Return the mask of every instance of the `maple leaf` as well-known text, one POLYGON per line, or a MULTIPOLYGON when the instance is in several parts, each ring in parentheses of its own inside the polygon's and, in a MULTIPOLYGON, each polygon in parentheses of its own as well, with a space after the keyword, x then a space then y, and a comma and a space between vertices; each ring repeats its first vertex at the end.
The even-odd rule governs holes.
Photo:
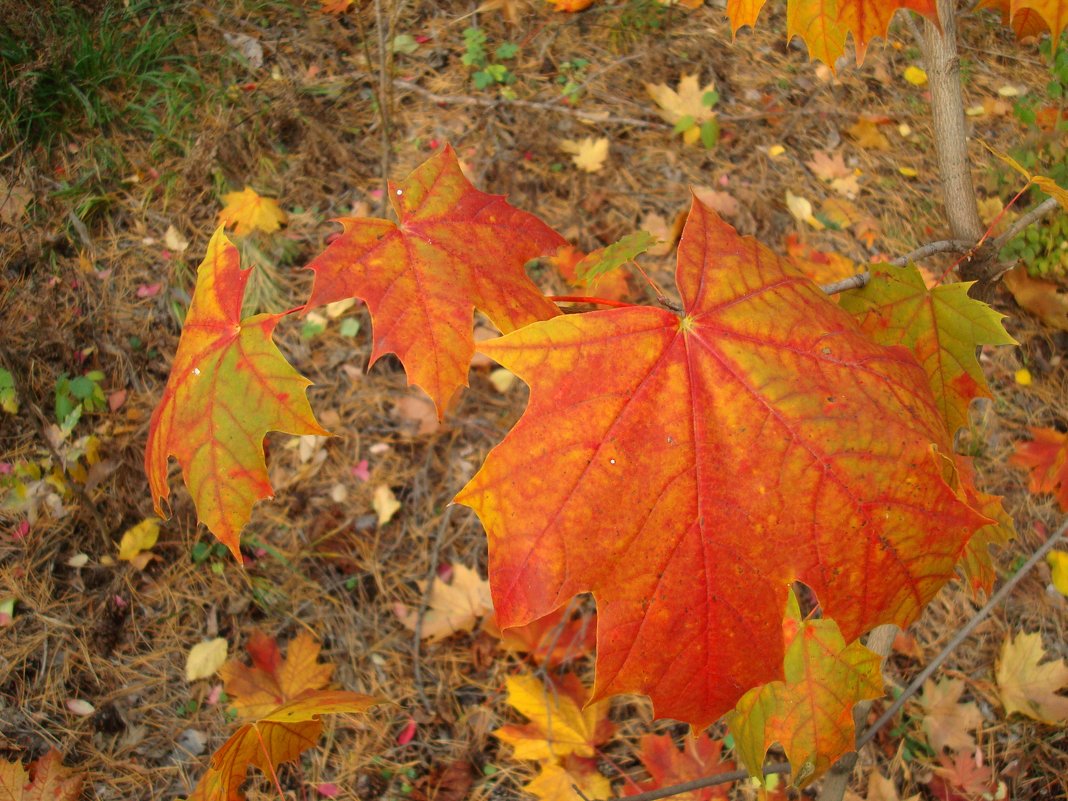
POLYGON ((526 725, 504 725, 493 732, 494 736, 513 747, 517 759, 555 760, 571 755, 589 758, 595 755, 597 746, 610 740, 616 728, 608 719, 609 701, 587 702, 588 691, 574 674, 566 674, 548 686, 533 674, 508 677, 506 681, 508 692, 507 703, 530 720, 526 725))
POLYGON ((1004 274, 1004 283, 1020 306, 1038 317, 1046 324, 1056 329, 1068 331, 1068 294, 1054 282, 1041 279, 1032 278, 1028 275, 1026 265, 1021 264, 1004 274))
POLYGON ((279 229, 286 220, 286 216, 273 199, 263 197, 251 188, 247 187, 239 192, 229 192, 222 197, 224 208, 219 212, 218 221, 220 225, 232 225, 235 236, 242 236, 257 230, 267 233, 271 233, 279 229))
POLYGON ((945 747, 953 751, 969 751, 975 749, 975 739, 968 731, 978 728, 983 721, 977 705, 973 702, 961 703, 960 699, 965 687, 965 681, 952 679, 941 679, 936 683, 930 680, 925 683, 922 693, 916 699, 923 711, 922 728, 929 744, 936 754, 941 754, 945 747))
POLYGON ((977 7, 1000 11, 1004 24, 1010 24, 1018 38, 1037 36, 1046 31, 1050 32, 1054 50, 1057 48, 1061 33, 1068 24, 1068 0, 981 0, 977 7))
POLYGON ((846 166, 842 154, 837 151, 833 156, 822 151, 817 151, 806 165, 820 180, 829 185, 838 193, 853 199, 860 191, 857 172, 846 166))
POLYGON ((310 383, 290 366, 272 340, 273 331, 285 314, 260 314, 241 320, 240 313, 246 284, 252 271, 240 269, 238 252, 219 227, 209 243, 207 253, 198 270, 197 281, 164 393, 151 418, 144 462, 157 515, 165 519, 164 503, 169 498, 168 462, 171 455, 177 458, 201 522, 241 561, 240 534, 257 500, 274 497, 266 469, 263 441, 271 429, 297 435, 330 434, 316 423, 305 393, 310 383))
MULTIPOLYGON (((799 36, 806 42, 811 59, 822 61, 833 69, 838 58, 844 54, 847 33, 851 33, 856 47, 857 64, 863 63, 868 45, 873 38, 886 36, 890 21, 898 10, 906 9, 918 12, 937 22, 936 0, 787 0, 787 37, 799 36)), ((765 0, 727 0, 727 10, 733 33, 745 25, 754 26, 765 0)))
MULTIPOLYGON (((943 754, 939 756, 940 766, 935 768, 935 779, 941 779, 952 787, 961 789, 967 797, 984 798, 991 793, 993 781, 993 773, 990 767, 983 764, 976 756, 961 754, 947 755, 943 754)), ((932 782, 936 797, 946 797, 939 793, 932 782)))
POLYGON ((300 698, 305 693, 321 690, 327 686, 334 670, 334 665, 318 661, 320 646, 310 635, 302 631, 289 643, 286 659, 282 658, 276 640, 256 630, 250 637, 246 649, 252 657, 253 663, 251 667, 238 660, 227 661, 219 670, 227 694, 241 718, 261 719, 284 703, 300 698))
POLYGON ((762 767, 767 749, 776 742, 781 744, 791 763, 794 786, 803 787, 826 771, 838 758, 854 749, 855 731, 852 710, 855 703, 882 695, 881 658, 858 642, 847 644, 833 620, 802 620, 796 598, 791 592, 782 626, 785 649, 784 666, 785 681, 775 681, 753 689, 743 696, 727 720, 735 739, 736 752, 753 777, 763 777, 762 767))
POLYGON ((731 708, 749 688, 782 677, 783 642, 779 624, 791 581, 805 581, 849 640, 883 621, 906 626, 949 578, 970 535, 989 520, 970 509, 945 480, 942 456, 953 451, 921 368, 905 348, 879 346, 798 270, 694 201, 679 247, 677 277, 684 315, 644 306, 612 309, 541 322, 479 347, 532 387, 525 414, 455 500, 476 510, 488 533, 491 587, 500 626, 522 625, 565 604, 576 593, 593 591, 598 607, 597 679, 593 698, 634 690, 651 695, 659 713, 703 728, 731 708))
POLYGON ((1027 469, 1029 473, 1028 489, 1032 494, 1052 493, 1063 511, 1068 511, 1068 435, 1051 428, 1031 428, 1032 441, 1016 443, 1015 451, 1009 460, 1011 464, 1027 469))
MULTIPOLYGON (((650 775, 650 780, 639 783, 630 782, 624 789, 624 796, 631 796, 645 791, 654 790, 725 772, 734 771, 734 761, 722 759, 723 742, 706 735, 685 737, 681 751, 675 744, 671 735, 646 734, 641 737, 637 755, 650 775)), ((728 798, 729 784, 722 784, 672 796, 679 801, 708 801, 728 798)))
POLYGON ((984 493, 976 488, 973 461, 956 453, 955 460, 961 484, 968 502, 971 507, 995 522, 980 528, 970 539, 960 562, 960 568, 973 591, 983 590, 988 593, 992 590, 996 574, 990 550, 991 545, 1005 547, 1015 536, 1014 518, 1005 511, 1001 497, 984 493))
POLYGON ((582 658, 592 652, 595 646, 596 626, 592 616, 565 617, 568 611, 566 606, 524 626, 508 628, 502 631, 496 626, 495 620, 488 621, 486 630, 501 639, 501 647, 507 651, 528 654, 536 663, 556 667, 566 661, 582 658))
MULTIPOLYGON (((992 147, 984 142, 984 146, 1005 163, 1025 177, 1030 185, 1036 186, 1041 190, 1055 199, 1064 210, 1068 211, 1068 190, 1061 187, 1051 178, 1044 176, 1033 174, 1017 161, 1010 156, 992 147)), ((1063 12, 1063 20, 1061 27, 1068 23, 1068 0, 1063 0, 1064 5, 1063 12)))
MULTIPOLYGON (((461 631, 471 631, 479 619, 492 613, 492 602, 488 582, 480 578, 478 572, 461 564, 454 564, 452 582, 448 584, 439 577, 435 577, 432 584, 427 611, 423 618, 420 636, 433 642, 443 639, 461 631)), ((403 626, 415 632, 419 611, 400 605, 396 610, 403 626)))
POLYGON ((883 345, 902 345, 911 349, 927 374, 931 389, 951 435, 968 423, 968 406, 975 397, 991 397, 985 377, 976 357, 977 346, 988 344, 1018 344, 1004 329, 1002 320, 1005 316, 967 294, 971 283, 946 284, 928 289, 916 265, 899 268, 879 264, 870 268, 871 278, 864 288, 843 293, 840 303, 843 309, 857 315, 862 329, 883 345))
POLYGON ((658 113, 667 122, 675 126, 686 125, 682 132, 684 141, 688 144, 694 144, 701 139, 700 125, 704 122, 714 119, 716 115, 710 104, 705 102, 706 96, 715 93, 715 83, 711 82, 700 88, 698 75, 688 75, 682 74, 675 91, 665 84, 645 84, 646 91, 659 108, 658 113))
POLYGON ((1021 633, 1006 638, 997 664, 996 677, 999 694, 1004 705, 1006 717, 1016 712, 1051 725, 1062 725, 1068 718, 1068 697, 1058 694, 1058 690, 1068 687, 1068 664, 1063 660, 1040 663, 1047 658, 1040 633, 1021 633))
POLYGON ((538 775, 523 788, 542 801, 573 801, 577 796, 574 788, 578 787, 586 798, 594 799, 605 798, 611 796, 611 783, 598 771, 597 760, 570 756, 559 762, 543 762, 538 775))
POLYGON ((0 760, 0 798, 4 801, 76 801, 80 798, 84 779, 83 775, 63 765, 63 755, 53 748, 43 756, 30 764, 28 772, 20 763, 0 760))
POLYGON ((389 184, 389 196, 401 224, 378 219, 340 218, 344 232, 307 266, 316 273, 309 306, 323 305, 353 296, 365 300, 375 328, 371 364, 387 352, 395 352, 404 365, 410 384, 418 384, 434 401, 440 418, 454 392, 467 384, 468 368, 474 350, 473 311, 477 306, 504 333, 559 313, 527 276, 522 266, 530 259, 553 252, 566 243, 561 236, 532 215, 513 208, 502 197, 479 192, 464 177, 453 150, 447 146, 398 184, 389 184))
POLYGON ((599 171, 603 168, 608 155, 610 143, 608 139, 603 137, 595 139, 590 136, 581 140, 563 140, 560 145, 561 150, 572 155, 572 162, 582 171, 591 173, 599 171))
POLYGON ((244 795, 238 790, 245 780, 249 765, 273 776, 279 764, 295 760, 302 753, 316 744, 322 730, 321 715, 364 712, 380 700, 356 693, 339 691, 310 691, 300 698, 276 707, 257 719, 241 726, 212 756, 209 768, 201 778, 188 801, 242 801, 244 795))

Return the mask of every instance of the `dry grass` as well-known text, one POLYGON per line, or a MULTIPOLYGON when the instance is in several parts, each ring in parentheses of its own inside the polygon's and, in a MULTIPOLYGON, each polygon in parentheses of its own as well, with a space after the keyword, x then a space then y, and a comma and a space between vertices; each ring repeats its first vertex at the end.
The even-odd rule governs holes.
MULTIPOLYGON (((282 348, 314 383, 313 404, 337 414, 320 463, 303 463, 284 435, 271 437, 271 470, 279 498, 257 508, 249 535, 259 554, 243 573, 228 559, 190 560, 192 546, 211 537, 196 525, 188 495, 179 490, 154 560, 144 572, 105 563, 125 528, 152 512, 141 464, 148 417, 163 386, 179 330, 170 306, 188 299, 194 267, 215 225, 218 192, 250 185, 297 210, 284 234, 285 263, 275 270, 287 304, 308 292, 308 275, 295 270, 321 249, 331 217, 377 206, 381 159, 372 8, 354 11, 339 21, 291 3, 234 1, 176 11, 194 30, 180 45, 211 89, 198 113, 180 121, 181 146, 158 155, 150 138, 115 129, 109 139, 125 156, 124 172, 107 175, 107 204, 84 225, 71 223, 72 201, 56 196, 56 177, 93 169, 94 136, 84 132, 53 153, 15 152, 0 162, 0 176, 33 194, 32 218, 0 229, 2 360, 15 373, 24 407, 17 417, 0 417, 0 461, 12 463, 45 455, 35 403, 48 418, 57 376, 102 368, 108 391, 128 389, 125 405, 81 424, 99 435, 113 469, 92 493, 95 516, 75 497, 62 520, 42 519, 24 539, 0 539, 0 595, 19 598, 14 624, 0 631, 0 755, 24 760, 54 746, 89 775, 92 798, 157 799, 185 796, 231 728, 220 706, 206 705, 210 682, 186 683, 183 668, 189 647, 207 637, 225 636, 234 655, 257 626, 285 641, 304 628, 322 639, 340 686, 389 698, 397 704, 330 730, 322 747, 279 775, 291 797, 314 798, 318 782, 337 782, 345 799, 398 798, 432 768, 460 758, 475 766, 471 799, 512 798, 531 773, 489 735, 505 718, 503 678, 519 666, 482 633, 419 648, 393 612, 394 603, 420 604, 419 582, 432 574, 435 560, 485 567, 485 540, 475 517, 448 502, 523 408, 521 387, 501 397, 478 370, 441 431, 415 436, 394 409, 407 390, 401 366, 389 356, 367 374, 369 322, 353 340, 330 332, 305 341, 295 321, 281 328, 282 348), (252 71, 231 57, 226 32, 256 36, 265 48, 266 66, 252 71), (372 488, 390 484, 404 505, 395 522, 379 529, 370 515, 372 488), (184 254, 164 254, 160 239, 171 224, 191 241, 184 254), (81 718, 65 708, 75 698, 91 701, 97 712, 81 718), (410 715, 419 729, 407 746, 395 740, 410 715), (366 457, 372 480, 356 480, 350 468, 366 457), (90 558, 80 570, 65 564, 77 552, 90 558), (163 291, 141 298, 138 289, 159 282, 163 291), (330 499, 337 484, 348 493, 343 504, 330 499), (190 753, 197 734, 205 736, 203 753, 190 753), (370 36, 370 64, 359 31, 370 36)), ((591 125, 564 111, 431 103, 418 93, 396 89, 392 106, 392 175, 400 176, 428 156, 431 140, 452 142, 479 185, 541 215, 585 249, 600 246, 636 229, 651 212, 670 218, 686 207, 690 184, 726 189, 740 202, 735 224, 777 248, 796 227, 783 202, 785 190, 815 199, 828 193, 804 165, 814 151, 841 147, 865 174, 856 205, 880 231, 871 248, 847 232, 801 232, 811 244, 864 261, 942 236, 929 123, 921 93, 898 78, 910 60, 907 28, 871 48, 866 64, 830 79, 783 39, 784 16, 777 5, 734 45, 717 8, 671 14, 657 33, 620 29, 618 9, 567 17, 541 13, 526 27, 511 29, 497 15, 477 15, 493 42, 519 41, 523 95, 550 102, 559 95, 553 77, 560 61, 581 56, 591 62, 579 108, 656 122, 642 84, 695 72, 717 83, 725 137, 715 151, 686 148, 662 126, 591 125), (559 149, 559 140, 597 134, 612 138, 610 162, 596 176, 576 172, 559 149), (858 111, 893 118, 891 152, 861 151, 845 136, 858 111), (919 138, 906 145, 893 128, 907 124, 919 138), (899 166, 915 167, 918 179, 904 181, 899 166), (787 148, 780 160, 766 154, 775 143, 787 148)), ((996 350, 986 360, 996 400, 981 409, 966 439, 988 491, 1005 495, 1021 536, 997 561, 1005 572, 1059 520, 1052 502, 1028 496, 1022 474, 1006 467, 1006 458, 1029 425, 1063 425, 1068 416, 1065 342, 1001 299, 1021 348, 996 350), (1019 387, 1012 375, 1025 362, 1037 376, 1034 386, 1019 387)), ((1019 800, 1065 797, 1066 733, 1001 715, 991 671, 1006 631, 1042 631, 1052 653, 1068 657, 1065 598, 1049 594, 1042 565, 948 662, 943 673, 965 678, 986 719, 979 746, 1019 800)), ((475 19, 424 0, 395 6, 395 32, 430 37, 414 56, 396 55, 396 76, 440 95, 482 98, 461 62, 462 30, 475 19)), ((1019 48, 990 23, 969 18, 970 98, 977 102, 1008 82, 1039 88, 1045 80, 1033 48, 1019 48)), ((977 607, 961 589, 950 586, 912 629, 920 656, 894 656, 889 675, 903 686, 977 607)), ((635 772, 634 741, 653 723, 646 702, 622 698, 614 714, 623 732, 609 752, 616 766, 635 772)), ((923 778, 924 762, 903 762, 900 736, 884 735, 865 751, 861 764, 923 778)), ((1018 136, 1012 116, 977 118, 976 134, 996 144, 1018 136)), ((267 783, 256 781, 250 799, 277 797, 267 783)), ((669 256, 653 272, 671 286, 669 256)), ((903 727, 919 740, 919 719, 908 716, 903 727)))

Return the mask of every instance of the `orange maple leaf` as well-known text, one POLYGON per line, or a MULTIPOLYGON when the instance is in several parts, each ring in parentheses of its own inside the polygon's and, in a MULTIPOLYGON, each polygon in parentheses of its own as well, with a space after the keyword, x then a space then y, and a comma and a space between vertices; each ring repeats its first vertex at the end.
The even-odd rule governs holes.
POLYGON ((1063 511, 1068 511, 1068 435, 1051 428, 1031 428, 1032 441, 1017 443, 1014 454, 1010 458, 1010 464, 1025 468, 1029 471, 1029 491, 1035 494, 1052 493, 1063 511))
POLYGON ((234 707, 242 718, 261 718, 280 705, 301 697, 305 692, 321 690, 326 687, 334 671, 334 665, 318 661, 320 646, 310 635, 302 631, 289 643, 286 659, 282 659, 277 642, 259 630, 251 635, 246 647, 253 660, 251 668, 238 659, 226 662, 219 671, 224 683, 224 688, 234 707))
POLYGON ((1037 36, 1045 32, 1050 32, 1054 49, 1056 49, 1061 33, 1068 24, 1068 0, 981 0, 977 7, 991 9, 1000 12, 1004 24, 1011 25, 1018 38, 1037 36))
POLYGON ((201 520, 241 563, 240 534, 256 501, 274 496, 266 469, 263 442, 271 429, 297 435, 329 435, 316 423, 305 393, 310 383, 290 366, 272 340, 273 331, 285 314, 259 314, 241 321, 240 314, 246 284, 252 271, 240 269, 238 251, 219 227, 209 243, 207 253, 198 270, 196 285, 164 394, 152 415, 144 462, 157 515, 166 519, 165 503, 169 497, 168 458, 175 455, 201 520))
MULTIPOLYGON (((706 735, 686 736, 681 750, 677 748, 671 736, 666 734, 646 734, 641 737, 637 755, 650 775, 650 780, 639 783, 630 783, 624 789, 624 796, 630 796, 646 791, 654 790, 734 770, 734 762, 722 756, 723 743, 706 735)), ((679 801, 708 801, 728 798, 730 785, 726 783, 672 796, 679 801)))
POLYGON ((311 691, 300 698, 277 707, 258 719, 241 726, 212 757, 209 769, 205 772, 187 801, 241 801, 245 797, 239 790, 245 779, 250 765, 273 777, 279 764, 294 760, 304 751, 316 744, 322 731, 321 714, 361 713, 380 700, 364 695, 339 691, 311 691))
POLYGON ((676 280, 683 302, 683 317, 656 308, 630 307, 548 320, 481 344, 479 349, 531 385, 529 405, 520 420, 455 500, 475 509, 488 532, 493 603, 501 626, 523 625, 563 605, 576 593, 592 591, 598 603, 597 677, 594 698, 635 690, 651 695, 659 714, 705 727, 733 706, 747 689, 781 677, 784 645, 779 625, 790 582, 801 580, 813 589, 848 641, 883 621, 906 626, 949 578, 972 532, 989 521, 969 507, 948 482, 956 477, 943 458, 953 450, 922 368, 905 348, 879 346, 799 271, 695 201, 679 245, 676 280))
POLYGON ((4 801, 76 801, 80 798, 84 777, 70 768, 64 767, 62 754, 53 749, 37 760, 30 763, 28 772, 20 763, 0 760, 0 798, 4 801))
POLYGON ((534 216, 511 207, 502 197, 479 192, 466 179, 451 147, 430 158, 401 183, 389 185, 389 196, 401 224, 379 219, 343 218, 344 232, 307 267, 316 273, 309 308, 354 296, 366 301, 375 328, 371 364, 386 352, 394 352, 405 366, 409 383, 419 385, 434 401, 440 418, 454 392, 467 384, 468 368, 474 350, 473 311, 477 306, 503 333, 558 314, 556 306, 546 299, 524 272, 524 263, 566 244, 562 237, 534 216))

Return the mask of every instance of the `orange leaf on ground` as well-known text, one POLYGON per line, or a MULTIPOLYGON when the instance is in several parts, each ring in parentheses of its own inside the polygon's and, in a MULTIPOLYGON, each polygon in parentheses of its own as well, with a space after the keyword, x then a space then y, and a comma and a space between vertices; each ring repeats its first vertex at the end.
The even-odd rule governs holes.
MULTIPOLYGON (((706 735, 686 736, 681 750, 677 748, 672 737, 666 734, 659 735, 647 734, 641 737, 637 755, 650 775, 650 780, 638 783, 629 783, 623 788, 624 796, 631 796, 638 793, 662 788, 725 772, 735 770, 734 762, 722 757, 723 742, 706 735)), ((677 801, 708 801, 728 798, 730 785, 726 783, 672 796, 677 801)))
POLYGON ((566 674, 548 685, 536 676, 529 674, 507 677, 508 705, 530 719, 529 723, 520 725, 510 724, 493 731, 494 736, 513 747, 517 759, 558 760, 570 755, 589 758, 595 756, 597 746, 610 740, 616 728, 608 719, 609 701, 588 702, 588 691, 574 674, 566 674))
POLYGON ((308 691, 302 698, 291 701, 240 727, 212 757, 209 769, 205 772, 188 801, 241 801, 245 797, 240 791, 250 765, 270 776, 274 775, 279 764, 297 759, 299 755, 316 744, 322 730, 321 715, 363 712, 380 700, 356 693, 339 691, 308 691))
POLYGON ((1017 443, 1014 454, 1010 458, 1010 463, 1029 470, 1029 491, 1034 494, 1052 493, 1057 501, 1062 511, 1068 511, 1068 435, 1051 428, 1031 428, 1032 441, 1017 443))
POLYGON ((792 784, 802 788, 824 773, 840 757, 854 749, 855 735, 853 706, 860 701, 880 696, 883 692, 880 657, 856 641, 847 645, 834 621, 828 619, 802 620, 796 598, 791 591, 782 625, 783 640, 786 646, 784 668, 785 681, 773 681, 744 695, 727 721, 735 738, 736 752, 752 776, 761 777, 765 753, 775 743, 781 744, 792 766, 792 784))
POLYGON ((219 672, 224 684, 224 688, 241 718, 262 718, 284 703, 301 697, 304 692, 321 690, 326 687, 334 671, 334 665, 318 661, 320 646, 310 635, 302 631, 289 644, 286 658, 282 659, 276 640, 256 630, 250 637, 246 647, 253 660, 251 668, 239 660, 232 660, 224 664, 219 672))
POLYGON ((29 765, 28 771, 19 763, 0 760, 0 798, 4 801, 76 801, 80 798, 84 776, 63 765, 63 757, 61 753, 53 749, 29 765))
POLYGON ((578 659, 590 654, 595 647, 596 625, 593 615, 564 618, 567 607, 555 611, 524 626, 500 630, 494 621, 486 626, 486 630, 501 639, 501 647, 507 651, 528 654, 535 663, 555 667, 566 661, 578 659))
POLYGON ((523 270, 527 260, 549 253, 566 244, 562 237, 534 216, 511 207, 502 197, 479 192, 465 179, 452 148, 446 147, 397 184, 389 184, 389 196, 401 224, 379 219, 342 218, 343 233, 307 266, 316 273, 309 308, 356 296, 365 301, 372 317, 374 341, 370 363, 393 351, 405 367, 409 383, 418 385, 433 399, 440 418, 451 396, 467 383, 468 369, 474 350, 473 313, 476 306, 504 333, 558 314, 556 306, 545 298, 523 270))
POLYGON ((316 423, 305 393, 310 382, 293 369, 272 340, 273 331, 284 314, 259 314, 241 321, 240 310, 251 271, 240 269, 238 251, 219 228, 212 237, 204 260, 198 269, 197 282, 164 393, 151 418, 144 462, 157 515, 167 518, 164 505, 169 496, 168 457, 176 456, 200 519, 241 563, 240 534, 258 500, 273 497, 264 455, 264 438, 270 430, 299 435, 329 435, 316 423))
POLYGON ((907 625, 950 577, 971 534, 988 520, 968 507, 949 484, 951 445, 922 369, 906 349, 879 346, 799 271, 695 202, 679 245, 676 276, 685 315, 647 307, 612 309, 546 321, 482 344, 479 349, 529 383, 531 399, 522 418, 455 500, 476 509, 489 535, 491 585, 500 626, 523 625, 566 604, 575 593, 593 591, 598 607, 597 675, 594 698, 635 690, 652 696, 658 713, 704 727, 729 710, 748 689, 782 677, 783 638, 779 624, 791 581, 805 581, 849 641, 880 622, 907 625))

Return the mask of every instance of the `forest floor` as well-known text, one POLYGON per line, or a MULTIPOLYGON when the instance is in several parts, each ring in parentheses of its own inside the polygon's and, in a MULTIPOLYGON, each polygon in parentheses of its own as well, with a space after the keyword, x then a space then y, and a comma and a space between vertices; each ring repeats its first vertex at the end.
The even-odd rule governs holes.
MULTIPOLYGON (((223 637, 234 660, 257 629, 285 645, 305 631, 320 641, 336 686, 389 698, 395 703, 329 727, 323 742, 277 776, 288 797, 304 799, 519 798, 536 769, 491 734, 499 725, 524 719, 506 704, 506 676, 554 671, 503 645, 486 620, 437 642, 419 641, 401 617, 425 611, 425 582, 469 567, 486 576, 486 538, 473 512, 448 503, 524 409, 525 385, 496 386, 483 364, 440 425, 392 356, 367 369, 372 328, 360 306, 283 322, 276 339, 296 368, 314 382, 309 397, 333 438, 269 437, 269 466, 277 497, 255 508, 242 570, 197 521, 187 492, 172 474, 172 509, 147 564, 117 560, 121 536, 154 513, 142 465, 148 422, 166 381, 195 276, 226 194, 249 186, 278 202, 289 218, 281 232, 244 237, 242 257, 257 266, 250 302, 266 311, 297 307, 311 287, 306 264, 337 229, 332 217, 384 213, 383 172, 398 180, 448 141, 476 186, 535 213, 587 251, 645 227, 665 238, 695 190, 732 224, 826 280, 946 235, 925 89, 904 78, 920 56, 903 18, 870 47, 864 65, 842 64, 836 75, 785 39, 784 3, 768 3, 758 28, 732 36, 720 2, 689 11, 629 0, 562 15, 543 2, 496 4, 521 11, 516 25, 500 10, 426 0, 382 4, 358 2, 338 15, 286 0, 224 0, 202 3, 86 2, 0 12, 6 114, 0 157, 0 365, 13 374, 19 410, 0 414, 0 600, 15 599, 0 627, 0 757, 27 762, 54 748, 86 776, 88 797, 131 800, 186 797, 234 727, 216 678, 186 681, 186 655, 200 641, 223 637), (719 142, 687 144, 659 115, 645 83, 676 85, 684 74, 716 87, 719 142), (465 30, 475 26, 503 83, 476 87, 465 30), (561 142, 606 138, 608 155, 595 173, 579 169, 561 142), (844 159, 843 185, 831 186, 808 165, 820 153, 844 159), (401 508, 380 526, 372 498, 385 485, 401 508), (787 193, 811 203, 822 230, 791 215, 787 193), (69 431, 56 425, 72 404, 85 410, 69 431)), ((948 659, 935 678, 960 680, 979 715, 974 748, 948 764, 927 746, 924 709, 912 702, 861 754, 852 789, 867 798, 870 773, 891 777, 901 798, 1067 798, 1068 732, 1003 711, 993 674, 1007 634, 1039 631, 1052 658, 1068 658, 1068 605, 1042 562, 948 659), (966 786, 959 771, 984 777, 966 786)), ((1068 412, 1068 334, 1021 307, 1002 286, 994 302, 1020 346, 984 349, 982 361, 994 398, 978 404, 959 447, 976 456, 982 489, 1004 497, 1019 537, 995 557, 1000 577, 1009 576, 1062 519, 1052 498, 1027 493, 1027 475, 1007 461, 1031 426, 1064 428, 1068 412)), ((962 62, 971 134, 1043 171, 1064 158, 1066 136, 1047 129, 1049 69, 1034 42, 1017 43, 992 14, 975 11, 961 18, 962 62)), ((884 670, 891 687, 905 687, 983 603, 954 582, 898 642, 884 670)), ((649 779, 637 755, 642 733, 667 732, 683 743, 686 727, 652 719, 646 700, 627 697, 611 708, 617 732, 599 751, 599 768, 618 796, 649 779)), ((991 220, 1022 186, 1019 177, 972 141, 984 219, 991 220)), ((661 285, 672 285, 673 252, 666 247, 641 261, 661 285)), ((565 664, 590 686, 594 665, 580 644, 565 664)), ((249 799, 277 798, 271 780, 253 771, 249 799)), ((540 276, 546 291, 567 292, 558 276, 540 276)), ((937 256, 923 265, 937 274, 952 262, 937 256)), ((738 782, 730 793, 753 798, 754 787, 738 782)), ((576 605, 575 618, 589 622, 589 601, 576 605)))

